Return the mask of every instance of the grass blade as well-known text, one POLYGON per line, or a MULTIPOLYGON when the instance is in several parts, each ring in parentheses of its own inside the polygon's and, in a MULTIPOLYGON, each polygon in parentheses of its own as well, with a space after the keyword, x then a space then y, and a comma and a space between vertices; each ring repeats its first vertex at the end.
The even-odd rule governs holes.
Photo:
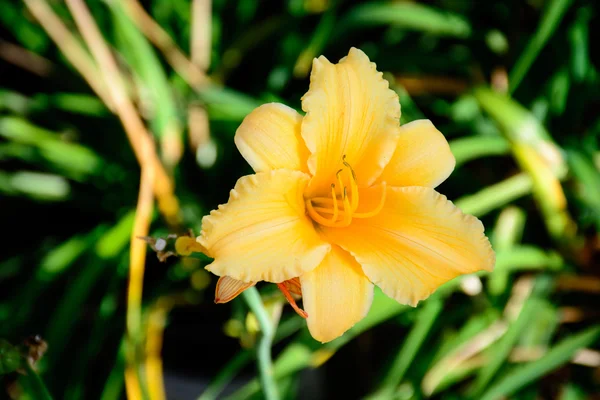
POLYGON ((509 80, 509 89, 511 93, 515 91, 544 46, 552 35, 562 20, 573 0, 551 0, 548 5, 542 17, 538 28, 514 66, 510 73, 509 80))
POLYGON ((494 400, 509 396, 515 393, 522 388, 569 361, 579 349, 589 346, 596 342, 600 334, 600 325, 597 325, 577 334, 569 336, 551 349, 542 358, 522 366, 516 367, 501 380, 496 384, 489 388, 480 398, 482 400, 494 400))
POLYGON ((503 364, 507 360, 510 353, 519 338, 520 334, 529 324, 537 309, 540 305, 540 301, 534 297, 529 299, 523 306, 517 319, 509 327, 507 331, 504 335, 494 346, 492 351, 488 352, 489 358, 479 372, 471 389, 476 399, 488 385, 503 364))
POLYGON ((443 299, 436 295, 426 301, 425 305, 418 314, 416 321, 393 362, 387 372, 380 389, 373 395, 372 399, 385 399, 390 397, 400 383, 404 375, 415 358, 439 315, 443 309, 443 299))
POLYGON ((464 38, 469 37, 471 33, 471 28, 469 22, 459 15, 417 3, 370 3, 359 5, 350 10, 341 23, 340 32, 357 27, 383 25, 399 27, 409 30, 414 30, 436 35, 464 38))

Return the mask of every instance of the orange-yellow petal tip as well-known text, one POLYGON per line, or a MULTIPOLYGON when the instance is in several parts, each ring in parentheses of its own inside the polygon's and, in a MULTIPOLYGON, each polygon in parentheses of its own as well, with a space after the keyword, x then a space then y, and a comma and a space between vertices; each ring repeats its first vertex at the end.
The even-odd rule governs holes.
POLYGON ((378 177, 394 152, 399 133, 400 106, 397 94, 389 88, 389 84, 363 51, 352 47, 346 57, 342 58, 337 64, 333 64, 323 56, 314 59, 308 92, 302 97, 302 109, 307 113, 302 121, 302 136, 311 155, 308 159, 308 169, 313 176, 310 186, 313 192, 326 193, 336 173, 342 166, 343 157, 355 169, 359 186, 370 186, 378 177))
POLYGON ((242 155, 253 168, 255 172, 263 172, 278 169, 286 169, 307 172, 307 165, 308 151, 300 135, 302 116, 295 110, 285 105, 278 103, 268 103, 258 107, 245 117, 242 123, 237 130, 234 139, 235 144, 242 155))
POLYGON ((433 124, 430 120, 423 119, 413 121, 401 126, 397 146, 391 159, 378 179, 384 180, 392 186, 422 186, 434 188, 447 179, 454 169, 456 161, 444 136, 433 124))
MULTIPOLYGON (((495 255, 485 234, 483 225, 477 218, 463 213, 444 196, 427 187, 393 187, 389 189, 386 204, 381 212, 372 218, 353 221, 353 225, 343 230, 323 228, 324 236, 353 254, 368 278, 382 289, 384 293, 401 303, 416 306, 420 300, 426 299, 441 285, 460 275, 471 273, 481 270, 493 270, 495 255)), ((372 203, 376 202, 380 193, 373 187, 360 196, 367 198, 373 196, 372 203)), ((303 293, 306 286, 303 281, 303 293)))
POLYGON ((305 274, 300 277, 303 295, 303 304, 309 316, 307 322, 309 330, 314 339, 323 343, 334 340, 343 334, 366 315, 371 305, 373 294, 373 286, 362 271, 360 266, 350 254, 335 245, 332 250, 315 270, 305 274))

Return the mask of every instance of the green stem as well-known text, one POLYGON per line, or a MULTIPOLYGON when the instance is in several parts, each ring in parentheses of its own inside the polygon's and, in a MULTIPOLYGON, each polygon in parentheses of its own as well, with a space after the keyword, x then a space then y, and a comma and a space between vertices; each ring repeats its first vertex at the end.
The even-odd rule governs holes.
POLYGON ((273 362, 271 356, 271 346, 274 338, 275 328, 271 319, 262 302, 259 292, 255 287, 251 287, 241 294, 251 310, 255 315, 261 328, 262 336, 258 344, 257 355, 260 378, 261 385, 263 389, 264 395, 267 400, 278 400, 279 396, 276 384, 274 378, 273 362))
MULTIPOLYGON (((274 368, 274 379, 281 379, 298 372, 307 367, 316 368, 324 364, 341 348, 366 331, 390 319, 407 310, 408 306, 402 305, 376 288, 371 308, 367 316, 339 338, 323 345, 319 344, 305 332, 309 336, 292 341, 278 356, 274 368)), ((238 400, 247 399, 258 394, 261 385, 254 379, 226 398, 228 400, 238 400)), ((446 290, 449 293, 454 289, 450 288, 446 290)))
MULTIPOLYGON (((254 359, 254 353, 250 350, 246 350, 237 353, 235 357, 231 359, 225 367, 219 372, 197 400, 216 400, 228 383, 249 363, 254 359)), ((280 324, 275 335, 273 343, 276 343, 292 335, 305 325, 304 319, 298 317, 293 317, 280 324)))
POLYGON ((29 398, 37 400, 52 400, 52 397, 49 392, 44 383, 40 377, 27 361, 23 362, 23 366, 27 374, 19 377, 19 382, 23 388, 25 394, 24 398, 29 398))

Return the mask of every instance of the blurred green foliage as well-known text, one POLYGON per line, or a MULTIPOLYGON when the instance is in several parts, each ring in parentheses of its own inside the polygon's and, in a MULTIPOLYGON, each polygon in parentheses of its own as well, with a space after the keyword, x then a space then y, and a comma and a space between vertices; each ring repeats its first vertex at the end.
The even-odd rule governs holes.
MULTIPOLYGON (((154 138, 163 162, 175 182, 184 222, 175 233, 199 232, 202 215, 225 201, 236 180, 251 171, 234 146, 233 135, 244 116, 263 102, 280 101, 298 109, 307 87, 312 58, 322 54, 336 62, 352 45, 366 51, 400 96, 403 122, 428 117, 447 137, 458 162, 455 172, 439 189, 465 211, 482 218, 497 254, 496 271, 451 281, 417 308, 405 307, 377 292, 369 315, 342 337, 323 346, 311 339, 302 320, 286 307, 273 335, 274 375, 281 398, 459 399, 542 398, 583 399, 599 391, 600 203, 600 101, 599 54, 591 39, 597 34, 600 9, 594 0, 504 0, 476 1, 449 0, 356 2, 339 0, 213 1, 211 14, 199 22, 186 0, 144 0, 143 7, 185 55, 194 41, 194 24, 210 22, 208 83, 189 83, 173 63, 172 53, 164 52, 129 12, 124 1, 85 1, 117 59, 132 99, 154 138), (191 115, 206 112, 209 131, 191 115)), ((128 249, 138 193, 140 170, 117 117, 99 98, 61 52, 22 1, 0 0, 0 211, 6 239, 0 263, 0 377, 14 397, 38 399, 124 399, 126 290, 129 265, 128 249), (24 338, 40 333, 49 348, 32 368, 24 338)), ((224 307, 211 304, 215 280, 202 270, 207 261, 204 257, 158 261, 149 252, 144 283, 144 326, 149 329, 153 308, 169 303, 162 358, 166 376, 188 376, 196 385, 193 393, 176 398, 214 399, 225 393, 232 399, 263 398, 253 364, 259 327, 241 298, 224 307)), ((48 2, 79 43, 83 44, 68 8, 60 0, 48 2)), ((277 317, 283 298, 265 284, 261 289, 265 310, 277 317)), ((173 232, 156 213, 150 234, 155 237, 173 232)), ((175 398, 179 388, 167 380, 167 397, 175 398)))

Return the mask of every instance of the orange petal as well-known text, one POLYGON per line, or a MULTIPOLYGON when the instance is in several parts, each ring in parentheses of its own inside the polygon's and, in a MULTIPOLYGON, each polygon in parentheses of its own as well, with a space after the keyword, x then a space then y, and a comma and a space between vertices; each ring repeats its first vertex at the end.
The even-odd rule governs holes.
POLYGON ((239 179, 235 187, 231 192, 229 202, 203 218, 201 234, 197 241, 207 249, 207 255, 214 258, 213 262, 205 268, 219 276, 227 276, 245 282, 255 282, 259 281, 280 282, 296 277, 316 267, 330 249, 330 245, 322 240, 315 230, 311 221, 305 214, 305 206, 303 195, 309 177, 301 172, 281 169, 243 177, 239 179))
MULTIPOLYGON (((350 227, 342 229, 322 228, 325 236, 354 255, 367 277, 389 296, 404 304, 414 305, 426 298, 442 284, 460 275, 481 270, 492 270, 495 262, 495 255, 488 240, 485 236, 483 225, 477 218, 464 214, 442 195, 430 188, 420 187, 389 188, 385 206, 377 216, 365 219, 355 219, 350 227)), ((379 188, 362 191, 360 199, 375 204, 379 199, 379 188)), ((303 292, 306 297, 306 289, 303 281, 303 292)))
POLYGON ((379 179, 393 186, 418 186, 435 187, 447 179, 455 167, 455 159, 445 138, 429 120, 417 120, 404 125, 400 129, 400 134, 397 146, 392 158, 384 170, 379 179))
POLYGON ((373 294, 373 286, 364 274, 360 266, 350 254, 337 246, 333 246, 331 252, 327 255, 319 266, 312 271, 301 276, 303 299, 303 306, 308 315, 307 322, 310 333, 317 341, 328 342, 340 336, 366 315, 371 305, 373 294))
POLYGON ((277 169, 287 169, 308 172, 307 165, 308 151, 300 135, 302 116, 293 109, 282 104, 276 103, 270 103, 258 107, 247 116, 237 130, 234 140, 240 152, 257 173, 277 169))
POLYGON ((335 174, 342 167, 343 155, 356 172, 359 186, 369 185, 377 178, 393 154, 397 141, 399 129, 400 106, 397 94, 389 89, 389 83, 382 78, 382 74, 361 50, 352 48, 347 56, 337 64, 332 64, 323 56, 314 60, 309 90, 302 99, 302 108, 307 113, 302 122, 302 135, 311 154, 308 160, 308 169, 314 176, 309 189, 315 193, 328 193, 331 183, 335 181, 335 174))
POLYGON ((219 277, 215 291, 215 298, 214 302, 217 304, 226 303, 232 300, 248 288, 255 285, 257 282, 243 282, 232 278, 227 276, 219 277))

